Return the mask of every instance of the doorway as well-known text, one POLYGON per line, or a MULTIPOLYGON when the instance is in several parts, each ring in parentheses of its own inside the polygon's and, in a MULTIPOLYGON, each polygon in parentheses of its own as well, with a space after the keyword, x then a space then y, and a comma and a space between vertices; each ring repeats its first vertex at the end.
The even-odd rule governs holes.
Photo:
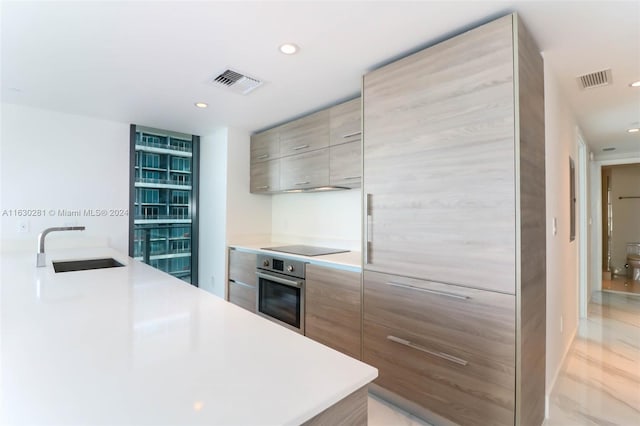
POLYGON ((595 289, 605 292, 618 293, 640 296, 640 280, 634 279, 633 270, 633 262, 628 261, 633 253, 640 253, 640 185, 640 161, 634 160, 604 161, 600 162, 597 176, 598 190, 593 192, 599 194, 600 202, 596 210, 598 230, 596 234, 598 241, 597 265, 599 266, 595 277, 597 281, 595 289))

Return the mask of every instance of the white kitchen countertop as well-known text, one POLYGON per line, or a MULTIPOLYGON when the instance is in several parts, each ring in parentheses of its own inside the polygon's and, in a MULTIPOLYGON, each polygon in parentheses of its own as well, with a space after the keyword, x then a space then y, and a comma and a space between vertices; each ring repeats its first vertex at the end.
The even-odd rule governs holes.
POLYGON ((284 257, 299 260, 313 264, 338 269, 356 272, 361 272, 362 268, 361 264, 362 260, 360 251, 348 251, 350 252, 318 256, 307 256, 284 253, 263 249, 267 247, 276 247, 290 245, 292 243, 280 243, 259 241, 255 242, 236 244, 229 244, 229 247, 242 251, 272 255, 276 257, 284 257))
POLYGON ((1 367, 0 424, 101 424, 118 425, 122 424, 295 425, 306 421, 377 377, 377 370, 192 286, 110 249, 64 250, 48 253, 47 268, 35 268, 35 253, 3 254, 1 261, 1 367), (53 272, 51 260, 92 258, 111 256, 128 266, 120 268, 60 273, 53 272))

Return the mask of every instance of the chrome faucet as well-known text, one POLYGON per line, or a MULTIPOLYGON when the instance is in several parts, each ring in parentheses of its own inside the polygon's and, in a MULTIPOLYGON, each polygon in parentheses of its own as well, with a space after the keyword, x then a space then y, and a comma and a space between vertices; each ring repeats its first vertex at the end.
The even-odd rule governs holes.
POLYGON ((48 228, 41 232, 38 236, 37 267, 46 267, 45 242, 45 238, 50 232, 59 231, 81 231, 85 230, 85 226, 72 226, 70 227, 56 227, 48 228))

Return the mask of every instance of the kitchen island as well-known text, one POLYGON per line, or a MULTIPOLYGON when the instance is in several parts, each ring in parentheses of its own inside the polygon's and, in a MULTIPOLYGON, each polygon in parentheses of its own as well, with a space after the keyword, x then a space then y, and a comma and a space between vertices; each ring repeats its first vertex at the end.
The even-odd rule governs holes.
POLYGON ((35 268, 35 253, 3 254, 1 277, 1 424, 131 424, 296 425, 311 421, 319 415, 339 415, 329 421, 339 425, 340 410, 350 415, 363 410, 366 422, 366 385, 378 376, 376 369, 324 346, 110 249, 86 249, 49 252, 46 267, 35 268), (60 273, 53 272, 52 261, 89 258, 113 257, 125 267, 60 273))

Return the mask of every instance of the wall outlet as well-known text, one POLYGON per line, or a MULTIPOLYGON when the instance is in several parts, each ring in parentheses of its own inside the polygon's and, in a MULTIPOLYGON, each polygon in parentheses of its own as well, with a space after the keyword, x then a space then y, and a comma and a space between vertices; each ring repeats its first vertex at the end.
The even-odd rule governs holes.
POLYGON ((27 221, 20 221, 18 224, 18 230, 17 228, 18 233, 28 233, 29 231, 29 222, 27 221))
POLYGON ((560 319, 560 332, 562 335, 564 327, 563 321, 563 317, 561 314, 560 319))

